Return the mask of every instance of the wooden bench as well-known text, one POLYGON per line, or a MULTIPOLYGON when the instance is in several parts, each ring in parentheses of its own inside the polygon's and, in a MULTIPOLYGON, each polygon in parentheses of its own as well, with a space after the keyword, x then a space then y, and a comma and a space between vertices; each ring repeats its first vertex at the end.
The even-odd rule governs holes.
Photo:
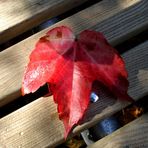
MULTIPOLYGON (((36 42, 48 30, 56 26, 65 25, 71 27, 76 34, 85 29, 91 29, 103 32, 111 44, 114 46, 118 45, 131 38, 148 29, 148 0, 116 0, 112 1, 108 0, 103 0, 73 15, 38 33, 1 52, 0 53, 0 105, 1 107, 21 96, 20 92, 22 76, 23 76, 24 68, 28 61, 28 57, 36 42)), ((44 98, 42 97, 2 118, 0 120, 0 146, 3 147, 53 147, 63 142, 64 140, 64 128, 62 123, 58 118, 56 107, 51 96, 44 98)), ((148 50, 148 41, 144 42, 122 54, 123 59, 124 58, 129 75, 129 83, 130 81, 129 93, 135 101, 148 94, 148 50)), ((108 96, 101 90, 100 95, 100 99, 98 102, 91 104, 86 114, 85 121, 82 125, 77 126, 72 132, 72 136, 92 126, 102 119, 115 113, 128 105, 128 103, 117 100, 108 96)), ((15 36, 13 33, 17 27, 21 29, 16 30, 16 35, 20 34, 22 30, 25 31, 38 24, 51 16, 46 16, 47 8, 50 13, 51 6, 56 12, 62 7, 61 11, 55 15, 62 13, 65 9, 67 5, 72 7, 71 0, 61 4, 61 6, 53 0, 53 5, 47 4, 39 13, 40 15, 36 12, 31 14, 31 18, 25 18, 19 22, 12 26, 7 25, 7 29, 5 28, 1 31, 0 40, 3 42, 15 36), (39 21, 30 27, 30 26, 34 21, 34 17, 39 21), (29 20, 30 23, 25 24, 25 20, 29 20), (39 17, 43 14, 44 17, 39 17), (68 4, 64 4, 68 2, 68 4)), ((4 13, 1 11, 0 15, 4 13)), ((19 0, 18 3, 22 3, 19 0)), ((8 5, 1 2, 4 5, 8 5)))

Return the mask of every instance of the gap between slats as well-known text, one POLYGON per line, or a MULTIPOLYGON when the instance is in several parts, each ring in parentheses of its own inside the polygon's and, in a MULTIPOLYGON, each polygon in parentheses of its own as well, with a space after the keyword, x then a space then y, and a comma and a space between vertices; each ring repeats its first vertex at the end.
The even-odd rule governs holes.
POLYGON ((144 114, 146 115, 143 115, 137 119, 133 121, 121 128, 116 131, 110 135, 107 136, 93 144, 87 147, 90 148, 114 148, 129 147, 146 148, 148 147, 148 113, 144 114))

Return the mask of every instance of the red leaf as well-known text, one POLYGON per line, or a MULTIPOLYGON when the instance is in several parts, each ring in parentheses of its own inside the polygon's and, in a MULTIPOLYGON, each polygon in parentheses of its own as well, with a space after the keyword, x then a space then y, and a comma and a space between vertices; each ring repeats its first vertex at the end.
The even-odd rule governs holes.
POLYGON ((58 63, 59 57, 67 51, 73 44, 72 44, 74 40, 74 36, 71 30, 68 28, 61 26, 63 27, 56 28, 49 31, 46 36, 45 36, 40 39, 36 45, 35 49, 33 51, 30 56, 30 61, 26 69, 23 81, 22 90, 23 94, 26 94, 31 92, 35 92, 39 87, 43 85, 47 82, 50 82, 55 69, 55 65, 58 63), (57 35, 56 33, 57 31, 57 35), (56 43, 57 41, 57 45, 56 43))
POLYGON ((127 74, 124 63, 122 59, 116 50, 112 47, 109 44, 102 34, 98 32, 86 30, 80 33, 80 35, 77 41, 75 41, 75 38, 72 32, 69 28, 62 26, 63 27, 58 27, 49 31, 46 36, 42 37, 38 42, 35 48, 30 56, 30 61, 26 69, 24 76, 22 88, 22 92, 25 94, 36 91, 38 88, 48 82, 53 94, 54 100, 58 105, 58 109, 59 117, 63 122, 66 130, 65 137, 67 136, 73 126, 78 123, 83 116, 87 108, 89 103, 92 83, 97 80, 104 84, 116 97, 130 101, 132 100, 130 96, 128 96, 127 91, 128 87, 127 74))
POLYGON ((119 54, 107 41, 101 33, 93 31, 86 30, 80 33, 79 42, 79 49, 80 47, 79 54, 78 53, 79 57, 83 62, 81 62, 81 67, 83 67, 83 65, 88 66, 86 69, 91 69, 90 74, 94 79, 94 80, 98 80, 104 84, 106 86, 113 92, 115 96, 119 97, 121 99, 125 99, 129 101, 132 101, 132 99, 127 93, 128 88, 129 84, 127 78, 128 77, 124 62, 119 54))

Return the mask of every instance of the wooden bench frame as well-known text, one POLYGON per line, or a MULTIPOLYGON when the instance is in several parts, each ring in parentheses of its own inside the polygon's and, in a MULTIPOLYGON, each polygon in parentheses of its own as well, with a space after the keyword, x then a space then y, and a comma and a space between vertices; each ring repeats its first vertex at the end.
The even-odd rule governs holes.
MULTIPOLYGON (((147 29, 148 23, 148 0, 117 0, 114 1, 104 0, 92 6, 71 16, 52 26, 13 46, 0 53, 0 67, 3 71, 0 71, 0 106, 4 105, 20 96, 20 92, 22 75, 30 53, 39 37, 41 37, 48 30, 56 26, 65 25, 73 29, 76 34, 85 29, 91 29, 103 32, 112 45, 117 45, 147 29)), ((58 118, 56 107, 51 97, 47 98, 40 98, 33 102, 4 117, 0 121, 0 126, 2 127, 0 130, 0 142, 7 147, 11 146, 14 147, 18 146, 29 147, 56 146, 64 141, 63 132, 64 130, 63 125, 58 118)), ((146 42, 128 51, 122 55, 126 63, 127 71, 128 69, 130 84, 129 93, 136 101, 148 93, 147 75, 148 76, 147 70, 148 66, 147 55, 148 42, 146 42)), ((86 118, 88 122, 83 123, 82 125, 75 128, 72 133, 74 135, 80 132, 86 128, 89 128, 102 119, 113 114, 129 104, 118 100, 111 99, 102 92, 101 92, 100 96, 102 100, 94 104, 90 105, 88 112, 86 114, 86 118)))

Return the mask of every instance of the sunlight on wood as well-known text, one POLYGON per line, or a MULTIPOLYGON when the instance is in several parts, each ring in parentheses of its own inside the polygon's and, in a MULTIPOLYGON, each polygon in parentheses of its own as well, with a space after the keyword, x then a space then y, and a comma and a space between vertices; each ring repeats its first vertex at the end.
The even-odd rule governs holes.
POLYGON ((48 97, 46 98, 41 98, 29 104, 30 109, 29 111, 27 106, 26 106, 15 112, 14 111, 15 115, 13 117, 13 114, 7 115, 12 117, 11 119, 9 118, 4 124, 5 116, 4 118, 0 120, 0 127, 1 125, 0 133, 0 137, 2 137, 2 139, 0 139, 0 143, 5 143, 6 148, 10 146, 14 147, 21 144, 22 146, 26 147, 31 144, 32 147, 41 146, 42 146, 42 143, 49 143, 50 141, 51 145, 55 140, 55 139, 60 141, 63 136, 64 127, 63 126, 62 122, 59 120, 56 109, 56 105, 53 101, 53 97, 48 97), (42 142, 39 144, 36 140, 36 138, 39 138, 42 142), (58 132, 59 137, 55 136, 58 132), (7 139, 8 135, 9 136, 9 140, 8 142, 7 139), (11 123, 15 121, 15 125, 11 123), (20 139, 19 141, 15 141, 15 140, 20 139), (6 140, 7 142, 3 142, 6 140), (40 102, 40 104, 37 103, 40 102), (7 128, 4 127, 8 126, 7 127, 7 128), (48 117, 47 115, 48 112, 48 117), (19 129, 18 127, 19 124, 19 129), (45 137, 47 138, 42 138, 45 137))
MULTIPOLYGON (((130 4, 132 5, 135 1, 135 0, 133 0, 127 1, 129 0, 125 1, 126 2, 122 3, 118 1, 116 2, 116 6, 117 5, 122 8, 126 8, 127 4, 131 3, 130 4)), ((137 2, 141 2, 143 0, 136 0, 136 1, 137 2)))
POLYGON ((15 0, 11 1, 11 0, 6 1, 6 2, 2 0, 1 2, 0 0, 0 21, 1 19, 0 26, 0 44, 34 27, 42 23, 46 20, 50 19, 59 15, 73 8, 82 4, 89 0, 57 0, 31 0, 15 0))

